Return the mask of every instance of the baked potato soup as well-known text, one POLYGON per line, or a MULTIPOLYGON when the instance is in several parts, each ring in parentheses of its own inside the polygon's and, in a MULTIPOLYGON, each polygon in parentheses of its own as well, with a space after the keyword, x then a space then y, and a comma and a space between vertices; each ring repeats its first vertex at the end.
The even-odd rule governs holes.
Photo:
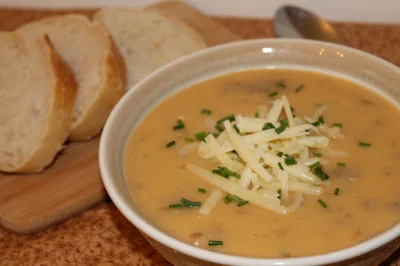
POLYGON ((370 238, 390 228, 400 221, 400 111, 397 104, 371 89, 341 78, 322 73, 284 69, 258 69, 226 74, 193 85, 170 96, 153 108, 133 130, 127 143, 124 158, 124 170, 127 184, 133 199, 144 216, 153 224, 169 235, 193 245, 217 252, 241 256, 267 258, 310 256, 345 248, 370 238))

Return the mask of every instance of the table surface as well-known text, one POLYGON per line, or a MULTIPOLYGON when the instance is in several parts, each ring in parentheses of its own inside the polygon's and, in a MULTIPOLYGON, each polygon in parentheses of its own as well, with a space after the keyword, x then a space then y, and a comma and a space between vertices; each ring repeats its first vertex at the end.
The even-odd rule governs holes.
MULTIPOLYGON (((45 265, 131 265, 155 266, 170 265, 145 240, 134 226, 129 223, 110 201, 108 201, 61 224, 32 235, 17 235, 6 231, 0 228, 0 266, 45 265)), ((335 26, 344 37, 349 45, 379 56, 400 66, 400 25, 384 25, 335 23, 335 26)), ((272 37, 276 37, 274 33, 271 20, 226 18, 215 18, 232 31, 245 39, 272 37)), ((400 249, 381 265, 384 266, 400 266, 400 249)))

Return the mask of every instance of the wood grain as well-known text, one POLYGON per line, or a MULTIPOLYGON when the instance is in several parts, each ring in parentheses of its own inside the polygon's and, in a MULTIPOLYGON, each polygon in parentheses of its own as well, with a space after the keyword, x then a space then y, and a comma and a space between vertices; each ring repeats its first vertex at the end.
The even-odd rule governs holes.
MULTIPOLYGON (((149 245, 136 228, 128 222, 110 201, 99 205, 95 208, 65 222, 34 234, 20 235, 8 232, 0 228, 0 266, 41 265, 129 265, 154 266, 166 266, 170 264, 166 261, 149 245)), ((334 24, 348 40, 351 46, 371 52, 400 66, 400 25, 371 25, 338 23, 334 24)), ((209 26, 216 22, 220 23, 235 35, 245 39, 275 37, 271 20, 267 19, 262 20, 229 18, 214 18, 209 26)), ((71 11, 41 11, 0 9, 0 30, 11 30, 25 22, 54 14, 65 13, 71 11)), ((386 261, 380 266, 400 266, 400 249, 386 261)), ((79 10, 78 12, 89 16, 93 15, 93 10, 79 10)), ((186 18, 186 23, 196 23, 196 18, 186 18)), ((213 44, 213 38, 210 34, 208 43, 213 44)), ((200 19, 198 23, 200 33, 202 28, 200 19)))

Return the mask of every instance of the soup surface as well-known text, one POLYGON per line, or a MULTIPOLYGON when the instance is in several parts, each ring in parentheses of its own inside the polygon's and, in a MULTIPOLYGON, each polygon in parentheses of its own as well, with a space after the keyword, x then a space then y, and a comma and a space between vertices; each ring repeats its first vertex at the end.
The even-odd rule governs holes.
POLYGON ((125 152, 125 175, 132 197, 148 220, 168 234, 185 242, 207 249, 228 254, 266 258, 307 256, 320 254, 344 248, 370 238, 400 222, 400 139, 400 112, 398 107, 373 91, 339 78, 318 73, 294 70, 277 69, 273 70, 251 70, 220 76, 194 85, 171 96, 155 107, 133 131, 125 152), (320 105, 329 106, 323 115, 326 124, 341 123, 344 139, 331 139, 332 147, 347 154, 322 154, 321 159, 328 161, 323 170, 329 174, 330 184, 321 186, 325 192, 321 195, 305 195, 303 204, 296 211, 283 215, 261 208, 250 203, 239 207, 235 204, 227 204, 221 199, 209 215, 201 215, 196 208, 171 209, 168 205, 180 202, 181 198, 204 202, 213 186, 183 167, 187 163, 192 163, 209 170, 216 168, 217 163, 200 157, 196 151, 184 156, 178 155, 179 149, 187 144, 185 138, 194 138, 196 133, 208 130, 205 121, 209 116, 217 120, 229 114, 255 115, 258 105, 264 105, 280 95, 286 95, 297 117, 313 114, 320 105), (179 118, 184 122, 185 128, 178 130, 172 129, 179 118), (223 246, 208 246, 209 240, 222 240, 223 246), (211 110, 211 114, 202 114, 201 109, 211 110), (167 148, 166 144, 173 140, 177 143, 167 148), (204 188, 208 193, 199 193, 198 188, 204 188), (328 206, 324 207, 317 200, 321 200, 328 206), (372 144, 363 147, 360 142, 372 144), (336 188, 341 190, 335 195, 336 188), (299 85, 305 85, 299 90, 299 85), (278 96, 272 96, 275 91, 278 96))

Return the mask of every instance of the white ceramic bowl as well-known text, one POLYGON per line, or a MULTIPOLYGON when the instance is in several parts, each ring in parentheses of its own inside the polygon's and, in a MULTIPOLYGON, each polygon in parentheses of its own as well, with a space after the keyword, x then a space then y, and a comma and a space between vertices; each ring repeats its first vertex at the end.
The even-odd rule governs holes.
POLYGON ((343 265, 375 265, 384 259, 400 245, 400 223, 373 238, 354 246, 326 254, 308 257, 279 259, 263 259, 243 257, 222 254, 205 250, 185 243, 174 238, 161 231, 145 218, 143 214, 139 211, 127 188, 123 172, 123 157, 126 142, 132 130, 144 116, 148 110, 172 93, 199 81, 221 74, 245 69, 264 68, 304 68, 333 73, 352 79, 371 87, 377 88, 379 92, 389 97, 398 105, 400 101, 400 71, 398 67, 379 58, 351 48, 322 42, 300 40, 276 39, 257 40, 238 42, 207 49, 177 60, 163 67, 150 75, 130 90, 126 94, 114 109, 109 118, 102 134, 99 154, 100 170, 106 190, 117 207, 129 221, 139 229, 156 249, 165 257, 175 265, 293 265, 295 266, 332 264, 343 265))

